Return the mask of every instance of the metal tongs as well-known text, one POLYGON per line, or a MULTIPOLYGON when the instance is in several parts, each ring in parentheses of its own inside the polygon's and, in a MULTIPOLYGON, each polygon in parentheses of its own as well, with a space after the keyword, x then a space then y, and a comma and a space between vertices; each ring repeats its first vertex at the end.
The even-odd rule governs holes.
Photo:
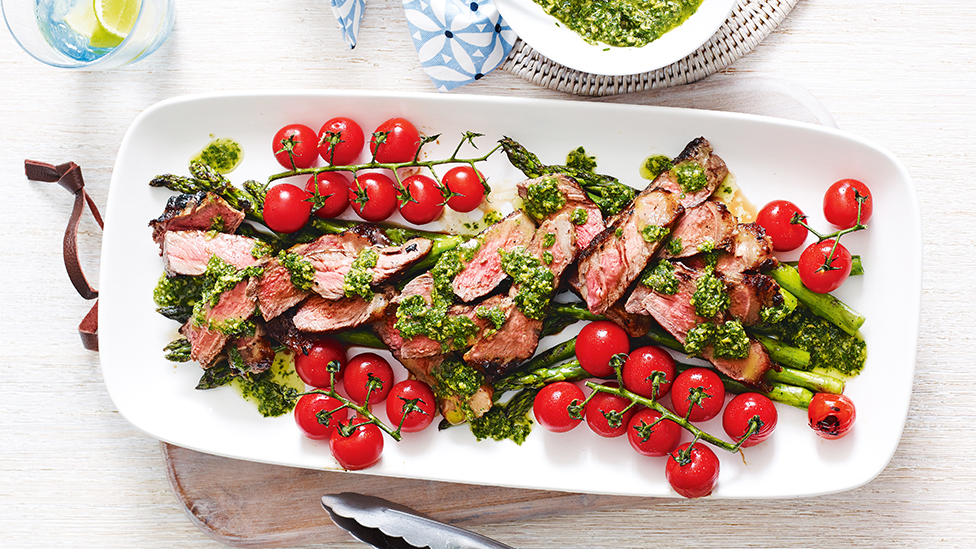
POLYGON ((513 549, 512 547, 478 534, 431 519, 410 508, 378 497, 346 492, 322 496, 322 504, 334 522, 360 540, 374 547, 385 549, 513 549))

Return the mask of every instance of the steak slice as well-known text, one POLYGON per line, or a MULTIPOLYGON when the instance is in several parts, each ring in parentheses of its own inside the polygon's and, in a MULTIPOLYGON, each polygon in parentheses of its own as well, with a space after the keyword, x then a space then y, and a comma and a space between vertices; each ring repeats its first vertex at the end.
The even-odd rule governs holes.
POLYGON ((764 375, 773 365, 765 348, 755 339, 750 338, 749 354, 743 359, 735 359, 724 357, 715 357, 712 352, 711 346, 707 346, 702 356, 715 366, 717 370, 736 380, 759 387, 764 386, 764 375))
POLYGON ((580 254, 576 276, 577 290, 586 302, 589 310, 596 314, 601 314, 623 296, 629 286, 636 280, 651 258, 661 246, 662 240, 647 241, 641 231, 650 226, 669 227, 683 211, 678 195, 665 190, 655 189, 638 195, 628 208, 616 217, 614 222, 592 240, 587 248, 580 254))
POLYGON ((655 319, 660 326, 684 345, 688 332, 701 323, 709 320, 699 316, 691 302, 691 298, 696 288, 696 283, 699 273, 690 269, 680 262, 674 262, 675 269, 674 274, 678 281, 678 289, 676 293, 671 295, 656 292, 649 287, 642 284, 636 284, 625 304, 625 311, 630 314, 649 315, 655 319))
POLYGON ((377 256, 375 266, 371 268, 372 278, 371 285, 377 285, 406 270, 430 251, 432 243, 429 239, 421 238, 412 239, 398 246, 374 246, 367 237, 354 231, 346 231, 337 235, 325 235, 308 244, 293 247, 288 251, 302 256, 311 263, 315 271, 312 291, 327 299, 339 299, 345 297, 345 277, 350 271, 355 260, 367 249, 373 250, 377 256))
POLYGON ((747 224, 738 224, 728 253, 720 256, 716 265, 716 270, 725 274, 738 273, 750 271, 763 271, 775 268, 779 263, 773 255, 772 243, 762 227, 757 223, 749 223, 747 224))
POLYGON ((169 231, 181 231, 194 230, 207 231, 214 230, 227 233, 233 233, 243 221, 245 216, 244 212, 233 208, 222 198, 214 193, 206 192, 200 192, 195 194, 185 193, 170 197, 162 214, 159 218, 150 221, 149 226, 153 228, 152 237, 156 243, 162 246, 164 234, 169 231))
POLYGON ((585 222, 574 226, 577 245, 580 250, 584 250, 596 236, 605 229, 603 215, 599 208, 589 197, 575 179, 562 174, 553 174, 538 178, 521 181, 517 186, 519 194, 523 199, 526 197, 530 186, 545 179, 551 179, 555 181, 558 189, 565 199, 565 205, 547 218, 550 218, 565 214, 571 215, 578 209, 582 209, 587 217, 585 222))
POLYGON ((205 368, 211 367, 223 350, 230 337, 229 333, 234 324, 247 320, 254 314, 256 307, 256 291, 253 281, 249 279, 238 283, 231 289, 222 293, 214 306, 205 308, 203 315, 205 319, 199 324, 192 318, 180 328, 180 332, 191 342, 191 358, 199 363, 205 368))
POLYGON ((499 222, 486 229, 479 237, 480 244, 473 256, 461 272, 456 275, 452 282, 452 290, 462 301, 469 302, 488 294, 496 288, 507 276, 501 267, 501 257, 498 250, 510 250, 514 247, 528 245, 534 236, 536 227, 531 218, 518 209, 499 222))
POLYGON ((329 332, 358 326, 371 323, 382 317, 385 313, 390 303, 390 293, 375 293, 372 299, 368 301, 358 296, 351 298, 343 298, 335 300, 330 300, 317 296, 311 296, 300 305, 292 320, 298 330, 304 332, 329 332))
POLYGON ((669 253, 667 247, 662 248, 658 255, 667 258, 681 258, 695 255, 707 247, 726 249, 731 248, 738 223, 734 216, 723 203, 712 200, 707 200, 699 205, 685 210, 684 214, 678 219, 671 231, 670 238, 681 243, 681 249, 676 253, 669 253))
POLYGON ((255 239, 238 235, 190 230, 192 231, 168 231, 164 233, 162 255, 166 272, 171 276, 180 274, 197 276, 203 274, 211 257, 215 256, 239 269, 258 265, 265 259, 253 257, 252 253, 257 243, 255 239))
POLYGON ((236 338, 229 342, 228 347, 236 350, 237 360, 229 360, 230 369, 238 374, 251 373, 259 373, 267 370, 272 366, 276 354, 271 343, 265 336, 265 330, 258 324, 253 335, 236 338))
POLYGON ((769 276, 761 273, 747 273, 724 275, 729 290, 730 302, 729 313, 735 318, 741 321, 743 325, 749 326, 761 323, 760 312, 763 308, 780 306, 783 300, 778 283, 769 276))
POLYGON ((277 259, 273 257, 265 266, 258 283, 258 303, 262 317, 267 321, 274 319, 309 296, 310 292, 301 290, 292 283, 290 271, 277 259))
POLYGON ((661 188, 668 190, 680 196, 681 205, 685 208, 691 208, 700 204, 710 197, 728 175, 728 169, 724 161, 718 156, 714 154, 710 143, 704 137, 699 137, 688 143, 683 151, 672 161, 673 167, 657 176, 647 189, 661 188), (691 190, 686 187, 689 173, 693 173, 697 176, 704 176, 703 186, 696 190, 691 190))
POLYGON ((464 361, 481 367, 489 379, 498 378, 516 365, 530 358, 535 352, 538 346, 540 333, 542 329, 542 321, 528 318, 514 303, 508 296, 497 296, 500 300, 491 304, 497 306, 505 312, 507 318, 499 329, 483 330, 473 346, 464 355, 464 361))

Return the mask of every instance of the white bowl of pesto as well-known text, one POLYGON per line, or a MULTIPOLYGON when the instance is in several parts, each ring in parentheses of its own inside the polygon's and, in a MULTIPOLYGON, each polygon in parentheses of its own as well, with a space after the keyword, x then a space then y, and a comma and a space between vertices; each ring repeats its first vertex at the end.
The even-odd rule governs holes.
POLYGON ((534 0, 495 0, 501 16, 520 37, 542 55, 559 64, 586 73, 615 76, 637 74, 652 71, 671 64, 689 55, 710 39, 729 16, 737 0, 701 0, 696 10, 698 0, 534 0))

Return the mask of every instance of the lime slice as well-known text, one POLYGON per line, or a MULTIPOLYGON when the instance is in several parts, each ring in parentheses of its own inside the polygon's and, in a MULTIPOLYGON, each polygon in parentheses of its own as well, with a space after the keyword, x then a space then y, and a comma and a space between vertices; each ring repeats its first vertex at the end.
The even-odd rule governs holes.
POLYGON ((116 47, 126 38, 134 26, 140 10, 141 0, 93 0, 94 12, 98 25, 91 36, 90 42, 93 47, 116 47))
POLYGON ((80 35, 90 39, 95 32, 97 27, 100 26, 95 16, 93 3, 81 0, 65 15, 64 22, 73 30, 80 35))

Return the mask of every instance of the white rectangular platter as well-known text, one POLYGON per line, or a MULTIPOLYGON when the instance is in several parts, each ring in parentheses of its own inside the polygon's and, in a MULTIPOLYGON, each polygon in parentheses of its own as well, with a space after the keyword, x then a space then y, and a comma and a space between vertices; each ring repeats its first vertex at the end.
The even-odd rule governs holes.
MULTIPOLYGON (((99 314, 102 367, 107 390, 121 414, 149 435, 180 446, 227 457, 315 469, 338 469, 325 444, 304 439, 290 416, 266 419, 229 387, 203 391, 193 389, 202 372, 196 363, 174 364, 164 359, 162 348, 177 336, 178 325, 156 313, 151 293, 164 268, 147 222, 161 214, 172 192, 147 185, 154 176, 165 173, 187 174, 188 159, 215 137, 230 137, 244 146, 243 164, 228 176, 237 184, 281 171, 271 153, 271 137, 283 124, 301 122, 316 129, 329 118, 342 115, 357 119, 367 133, 389 117, 406 116, 424 133, 443 136, 429 147, 430 157, 448 157, 466 130, 485 134, 477 142, 484 153, 502 136, 513 137, 550 164, 564 163, 568 151, 582 145, 597 158, 599 170, 640 188, 646 184, 637 170, 650 154, 677 155, 688 141, 704 135, 724 160, 749 198, 759 206, 778 197, 796 202, 818 228, 827 230, 820 211, 823 191, 836 180, 850 177, 867 182, 876 203, 869 229, 843 238, 851 252, 862 256, 866 274, 851 278, 836 295, 868 318, 862 330, 870 354, 863 374, 848 383, 846 393, 857 405, 857 425, 847 437, 833 442, 820 439, 807 426, 804 411, 779 405, 780 423, 772 439, 745 452, 745 459, 719 450, 722 472, 713 498, 776 498, 832 493, 863 485, 883 471, 897 447, 906 420, 914 373, 921 291, 922 253, 920 217, 914 187, 902 164, 886 150, 850 134, 828 128, 748 115, 640 106, 487 97, 312 91, 288 93, 228 93, 175 98, 150 107, 133 122, 120 148, 109 195, 102 255, 99 314)), ((631 450, 625 438, 602 439, 582 426, 567 434, 552 434, 537 426, 524 444, 476 440, 465 426, 440 432, 432 428, 395 443, 388 438, 382 461, 365 474, 540 489, 642 496, 674 496, 664 477, 665 458, 644 458, 631 450)), ((510 186, 523 177, 500 152, 481 167, 493 185, 510 186)), ((703 424, 710 433, 724 436, 719 419, 703 424)), ((555 341, 543 340, 541 350, 555 341)))

